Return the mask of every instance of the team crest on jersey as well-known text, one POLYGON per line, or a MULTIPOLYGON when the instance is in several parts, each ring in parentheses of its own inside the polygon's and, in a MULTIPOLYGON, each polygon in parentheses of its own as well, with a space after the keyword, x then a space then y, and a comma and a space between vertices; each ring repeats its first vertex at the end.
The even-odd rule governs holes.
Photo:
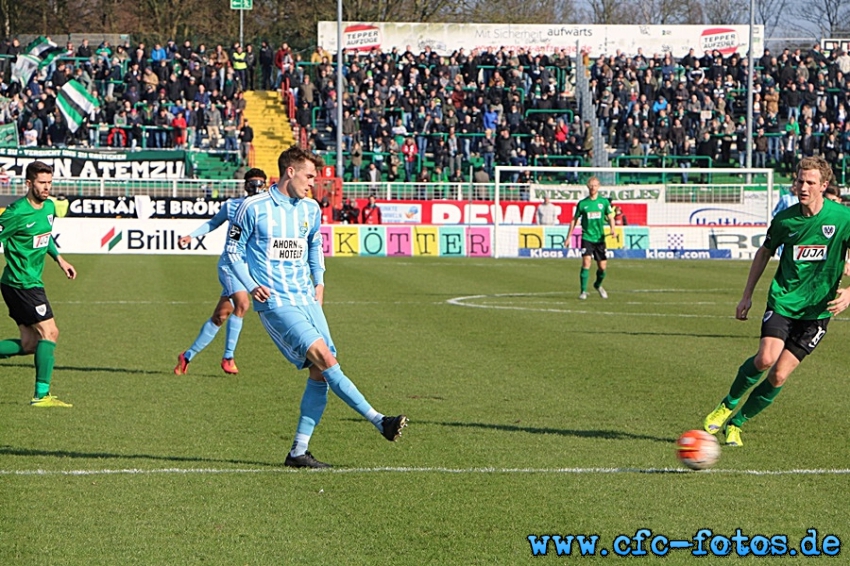
POLYGON ((54 221, 54 215, 50 214, 51 215, 47 215, 47 219, 50 225, 52 226, 54 221))
POLYGON ((829 239, 830 238, 835 234, 836 229, 835 225, 825 225, 823 226, 822 227, 822 232, 825 237, 829 239))
POLYGON ((767 310, 769 311, 766 311, 763 318, 763 322, 767 322, 771 317, 773 315, 773 311, 771 310, 767 310))
POLYGON ((309 228, 308 224, 309 223, 305 220, 299 229, 300 237, 306 237, 309 228))
POLYGON ((36 312, 39 316, 43 316, 45 315, 47 311, 47 306, 44 304, 40 304, 42 305, 37 305, 35 308, 36 312))

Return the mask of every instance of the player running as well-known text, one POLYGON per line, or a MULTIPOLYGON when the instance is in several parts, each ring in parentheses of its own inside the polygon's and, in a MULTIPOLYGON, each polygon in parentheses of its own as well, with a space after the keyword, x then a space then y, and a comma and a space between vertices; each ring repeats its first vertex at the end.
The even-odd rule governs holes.
MULTIPOLYGON (((197 338, 190 348, 179 355, 177 364, 174 369, 175 375, 182 375, 187 373, 189 363, 214 339, 222 324, 227 320, 225 348, 221 366, 226 374, 238 374, 238 369, 234 360, 234 354, 243 323, 243 318, 249 307, 250 299, 248 292, 234 275, 227 261, 226 252, 223 252, 218 263, 219 280, 223 288, 221 296, 211 318, 204 323, 197 338)), ((244 175, 246 196, 227 200, 216 215, 188 235, 180 238, 179 243, 182 247, 188 246, 192 239, 211 232, 227 221, 231 221, 244 200, 264 189, 267 177, 262 169, 252 168, 244 175)))
POLYGON ((763 244, 755 254, 741 300, 736 309, 736 319, 745 320, 751 307, 754 289, 778 246, 785 244, 785 251, 779 259, 779 265, 768 292, 766 311, 762 319, 761 336, 758 352, 741 365, 726 397, 704 420, 704 429, 713 435, 725 427, 725 441, 728 446, 742 446, 741 427, 771 404, 790 375, 807 355, 812 353, 826 333, 830 317, 844 311, 850 303, 850 290, 839 288, 846 252, 850 243, 850 210, 823 197, 833 175, 831 167, 822 157, 805 157, 798 163, 795 185, 799 203, 779 212, 772 221, 763 244), (734 414, 747 390, 757 383, 768 368, 767 378, 757 385, 738 412, 734 414))
POLYGON ((588 181, 589 196, 579 201, 576 206, 574 217, 570 224, 568 234, 570 238, 580 218, 582 230, 581 252, 582 256, 582 264, 580 272, 580 292, 579 299, 584 300, 588 299, 587 288, 590 267, 593 259, 597 262, 596 280, 593 285, 603 299, 607 299, 608 295, 602 284, 606 274, 607 262, 607 255, 604 230, 606 223, 610 225, 611 235, 616 235, 615 228, 614 211, 609 200, 598 195, 600 184, 599 178, 593 176, 588 181))
POLYGON ((390 441, 398 439, 408 420, 406 416, 385 416, 375 410, 341 369, 335 356, 336 352, 322 308, 325 270, 320 229, 321 214, 319 204, 311 198, 305 198, 314 185, 321 159, 295 145, 281 154, 278 161, 281 182, 262 195, 245 201, 240 207, 230 228, 227 252, 234 272, 254 298, 254 308, 270 336, 286 359, 298 369, 309 368, 309 377, 301 400, 299 421, 293 445, 284 463, 291 467, 325 468, 331 465, 316 460, 308 450, 309 441, 325 410, 329 388, 342 400, 372 424, 390 441))
POLYGON ((49 197, 52 188, 53 170, 49 165, 35 160, 27 166, 25 173, 27 195, 11 204, 0 216, 0 241, 3 245, 6 263, 0 282, 0 290, 12 318, 20 328, 20 339, 0 340, 0 359, 21 355, 33 354, 36 374, 34 395, 30 404, 35 407, 73 407, 49 393, 54 365, 54 352, 59 333, 50 304, 46 295, 42 278, 46 253, 51 256, 69 279, 76 279, 76 269, 61 257, 51 234, 55 215, 55 205, 49 197))

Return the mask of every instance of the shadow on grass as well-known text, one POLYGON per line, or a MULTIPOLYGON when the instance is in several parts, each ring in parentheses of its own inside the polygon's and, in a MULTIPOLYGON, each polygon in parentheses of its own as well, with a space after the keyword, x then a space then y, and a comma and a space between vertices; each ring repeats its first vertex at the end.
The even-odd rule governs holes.
MULTIPOLYGON (((55 366, 53 370, 62 371, 92 373, 102 372, 107 373, 117 373, 133 375, 154 375, 173 374, 173 369, 165 368, 158 370, 149 370, 128 368, 69 366, 55 366)), ((31 370, 34 368, 34 364, 14 363, 2 363, 0 367, 21 368, 27 368, 31 370)), ((189 376, 192 377, 227 378, 227 374, 196 373, 189 376)))
POLYGON ((474 428, 507 432, 521 432, 533 434, 547 434, 581 438, 586 438, 606 440, 646 440, 655 442, 672 443, 676 441, 676 437, 663 437, 613 430, 587 430, 520 426, 516 425, 460 422, 415 421, 420 423, 461 428, 474 428))
POLYGON ((133 460, 145 460, 171 462, 188 462, 243 465, 275 467, 280 467, 281 462, 263 462, 244 460, 207 458, 183 456, 164 456, 145 454, 121 454, 105 452, 83 452, 60 450, 48 450, 21 448, 17 448, 10 446, 0 446, 0 456, 45 457, 80 459, 110 459, 133 460))
MULTIPOLYGON (((156 375, 164 373, 170 373, 170 370, 163 370, 159 371, 127 368, 101 367, 88 367, 66 366, 56 365, 53 370, 60 371, 97 372, 106 372, 132 374, 156 375)), ((33 363, 3 363, 0 367, 17 367, 33 369, 33 363)))

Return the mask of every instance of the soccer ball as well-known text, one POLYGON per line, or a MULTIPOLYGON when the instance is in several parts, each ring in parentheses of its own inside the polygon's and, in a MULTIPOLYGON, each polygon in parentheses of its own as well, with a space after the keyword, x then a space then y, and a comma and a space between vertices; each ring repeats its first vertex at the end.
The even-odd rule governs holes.
POLYGON ((689 430, 681 435, 676 442, 677 458, 687 467, 694 470, 701 470, 710 468, 717 462, 720 456, 720 447, 718 442, 714 436, 703 430, 689 430))

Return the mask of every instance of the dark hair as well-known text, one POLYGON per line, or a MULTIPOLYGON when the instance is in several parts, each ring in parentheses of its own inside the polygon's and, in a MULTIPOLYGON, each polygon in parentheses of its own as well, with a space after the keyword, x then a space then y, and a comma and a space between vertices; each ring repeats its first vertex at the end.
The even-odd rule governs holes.
POLYGON ((260 177, 267 180, 267 175, 262 169, 256 168, 251 168, 246 172, 244 176, 244 180, 248 180, 248 179, 260 177))
POLYGON ((53 174, 53 168, 45 163, 40 161, 34 161, 28 165, 25 172, 25 179, 32 182, 39 176, 37 175, 44 173, 53 174))
POLYGON ((282 177, 287 168, 312 159, 312 154, 302 149, 296 145, 293 145, 279 154, 278 163, 279 172, 282 177))
POLYGON ((301 148, 296 145, 294 145, 282 152, 278 159, 279 174, 283 178, 286 169, 308 161, 312 161, 317 168, 324 165, 324 161, 319 157, 308 151, 301 148))

